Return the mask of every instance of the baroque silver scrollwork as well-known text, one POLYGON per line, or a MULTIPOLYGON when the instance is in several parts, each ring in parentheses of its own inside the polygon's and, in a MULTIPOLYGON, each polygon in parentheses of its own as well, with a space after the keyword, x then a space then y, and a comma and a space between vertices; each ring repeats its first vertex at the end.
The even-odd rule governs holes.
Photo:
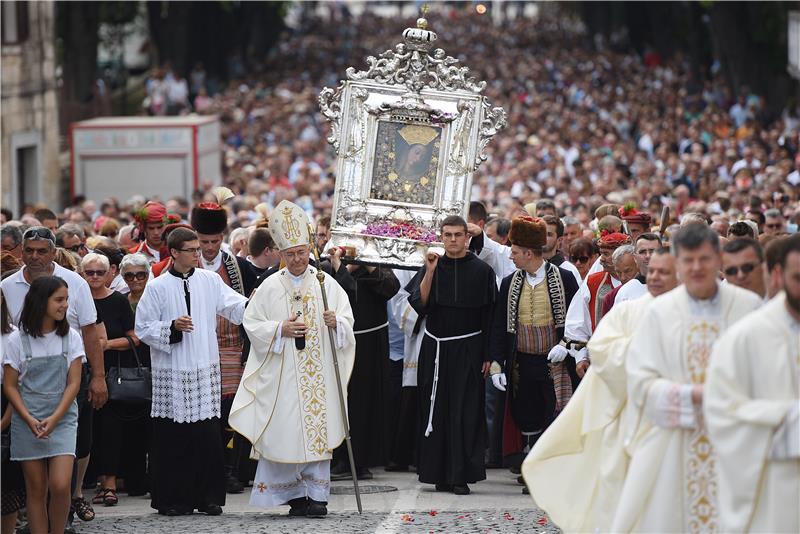
POLYGON ((469 67, 461 66, 459 60, 447 55, 443 49, 437 48, 432 55, 419 51, 408 52, 405 44, 401 43, 392 50, 388 50, 376 57, 370 56, 366 58, 368 69, 359 71, 350 66, 346 71, 347 78, 354 81, 371 80, 380 83, 407 86, 411 91, 418 92, 426 88, 445 91, 468 91, 481 94, 487 83, 483 81, 477 81, 469 75, 469 67))
POLYGON ((331 128, 329 136, 327 138, 328 143, 332 145, 337 155, 339 151, 339 143, 341 119, 341 97, 344 84, 341 84, 338 88, 334 89, 326 87, 322 90, 318 98, 321 112, 326 119, 331 123, 331 128))
POLYGON ((487 157, 485 150, 492 137, 506 124, 505 112, 500 107, 493 107, 482 93, 487 84, 471 76, 468 68, 440 48, 432 49, 438 37, 421 17, 415 27, 403 31, 403 42, 377 56, 368 56, 365 70, 346 68, 346 78, 337 88, 324 88, 319 96, 320 111, 332 126, 328 140, 338 157, 330 246, 346 246, 357 250, 355 261, 415 269, 423 264, 428 243, 411 239, 367 234, 367 225, 405 223, 437 233, 441 220, 450 215, 466 215, 473 173, 487 157))
POLYGON ((504 110, 500 107, 491 107, 485 96, 482 101, 482 106, 485 108, 484 115, 479 132, 478 147, 478 155, 475 160, 474 165, 475 170, 479 167, 481 163, 488 158, 484 151, 492 137, 501 129, 506 126, 506 115, 504 110))

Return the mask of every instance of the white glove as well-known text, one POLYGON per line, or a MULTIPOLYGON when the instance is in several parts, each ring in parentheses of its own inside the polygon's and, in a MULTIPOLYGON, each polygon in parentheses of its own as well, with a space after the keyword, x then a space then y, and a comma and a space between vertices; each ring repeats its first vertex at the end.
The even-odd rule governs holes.
POLYGON ((496 373, 491 376, 492 383, 495 388, 501 391, 506 391, 506 387, 507 383, 506 376, 504 373, 496 373))
POLYGON ((559 344, 552 348, 548 355, 548 361, 555 363, 563 362, 569 354, 569 350, 559 344))
POLYGON ((588 359, 588 352, 586 347, 584 347, 579 350, 573 354, 574 357, 576 361, 576 363, 584 360, 588 359))

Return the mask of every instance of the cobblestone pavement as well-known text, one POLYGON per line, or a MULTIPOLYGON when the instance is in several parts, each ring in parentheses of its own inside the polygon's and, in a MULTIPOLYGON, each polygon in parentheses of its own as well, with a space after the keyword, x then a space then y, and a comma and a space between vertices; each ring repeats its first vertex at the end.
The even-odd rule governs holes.
MULTIPOLYGON (((147 498, 131 498, 121 492, 119 505, 114 507, 96 506, 97 517, 93 522, 76 524, 80 533, 164 533, 175 534, 234 533, 249 534, 253 533, 286 534, 311 533, 319 534, 376 533, 481 533, 558 533, 559 529, 534 504, 530 497, 522 495, 513 475, 504 470, 489 470, 487 480, 471 486, 473 493, 467 497, 435 492, 431 486, 419 484, 414 474, 385 473, 381 470, 374 470, 376 479, 362 482, 362 486, 393 486, 398 491, 362 495, 364 514, 358 515, 353 495, 334 494, 330 497, 328 517, 322 519, 290 518, 286 515, 288 508, 259 509, 248 506, 249 490, 241 495, 230 495, 222 516, 210 517, 201 514, 179 517, 161 517, 151 509, 147 498)), ((334 483, 344 491, 348 483, 334 483)))
POLYGON ((217 517, 208 517, 197 515, 174 518, 164 518, 155 514, 123 517, 99 517, 80 532, 129 533, 161 532, 178 533, 244 533, 295 534, 300 532, 329 533, 474 533, 488 534, 497 533, 560 532, 542 514, 534 510, 520 510, 503 512, 496 510, 471 510, 467 511, 435 511, 387 512, 365 511, 362 516, 355 512, 336 512, 323 519, 307 519, 289 518, 283 513, 227 513, 217 517))

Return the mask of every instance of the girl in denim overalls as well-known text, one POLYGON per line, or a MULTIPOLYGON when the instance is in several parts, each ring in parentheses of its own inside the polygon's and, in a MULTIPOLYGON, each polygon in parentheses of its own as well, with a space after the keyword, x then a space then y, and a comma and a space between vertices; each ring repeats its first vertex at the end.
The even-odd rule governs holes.
POLYGON ((11 425, 11 459, 21 462, 26 484, 28 518, 32 534, 63 532, 70 504, 70 484, 75 452, 77 428, 77 405, 75 399, 79 389, 81 369, 84 352, 80 335, 70 328, 66 316, 68 305, 68 289, 65 281, 59 277, 45 276, 34 280, 25 299, 18 330, 9 335, 4 357, 4 391, 14 409, 11 425))

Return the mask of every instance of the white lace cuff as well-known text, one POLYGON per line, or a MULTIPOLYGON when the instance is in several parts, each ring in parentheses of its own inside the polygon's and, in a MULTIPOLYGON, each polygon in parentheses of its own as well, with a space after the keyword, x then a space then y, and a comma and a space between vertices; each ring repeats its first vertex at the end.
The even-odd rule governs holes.
POLYGON ((658 426, 669 428, 679 427, 684 428, 695 428, 698 423, 698 417, 691 397, 693 385, 688 384, 666 383, 655 383, 651 389, 645 407, 645 414, 658 426))

